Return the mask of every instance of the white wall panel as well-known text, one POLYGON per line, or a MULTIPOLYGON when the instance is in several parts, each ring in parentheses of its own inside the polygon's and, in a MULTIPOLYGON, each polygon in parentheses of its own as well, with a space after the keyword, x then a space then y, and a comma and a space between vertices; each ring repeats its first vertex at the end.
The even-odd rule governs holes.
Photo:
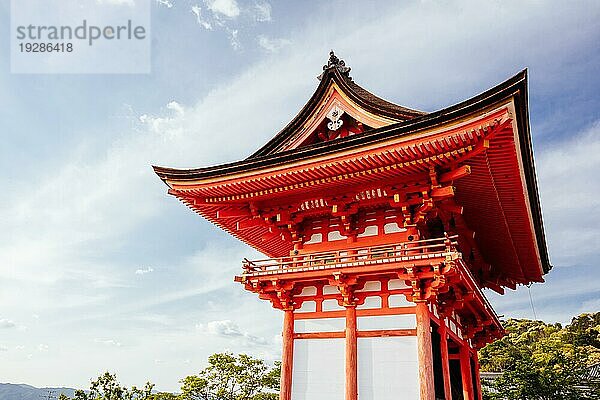
POLYGON ((339 305, 338 300, 334 299, 327 299, 322 301, 322 311, 334 311, 345 310, 345 307, 339 305))
POLYGON ((359 309, 377 309, 382 307, 382 302, 381 297, 377 296, 370 296, 365 298, 365 302, 362 304, 357 306, 356 308, 359 309))
POLYGON ((413 302, 409 302, 403 294, 397 294, 395 295, 390 295, 388 299, 388 303, 390 308, 399 307, 406 307, 413 306, 416 304, 413 302))
POLYGON ((410 288, 410 286, 406 284, 404 280, 396 279, 392 279, 388 281, 388 289, 390 290, 399 289, 403 289, 410 288))
POLYGON ((359 290, 355 291, 357 292, 374 291, 380 291, 381 289, 381 282, 379 281, 367 281, 364 286, 363 289, 359 290))
POLYGON ((404 314, 400 315, 393 315, 373 316, 357 317, 357 328, 359 331, 366 330, 378 330, 401 329, 412 329, 416 328, 416 318, 414 314, 404 314))
POLYGON ((358 399, 363 400, 419 400, 419 389, 417 343, 416 337, 388 337, 386 338, 358 338, 358 399))
POLYGON ((337 286, 325 285, 323 288, 323 294, 327 295, 330 294, 336 294, 340 293, 338 288, 337 286))
POLYGON ((344 400, 345 370, 345 339, 302 339, 294 341, 294 362, 292 380, 292 400, 344 400))
POLYGON ((322 319, 314 319, 296 320, 294 324, 294 329, 295 333, 305 333, 328 332, 340 332, 345 330, 345 318, 324 318, 322 319))
POLYGON ((314 286, 308 286, 303 288, 301 293, 297 296, 313 296, 317 294, 317 288, 314 286))
POLYGON ((304 301, 299 309, 295 310, 295 313, 299 313, 314 312, 316 311, 316 302, 314 301, 310 301, 306 300, 308 301, 304 301))

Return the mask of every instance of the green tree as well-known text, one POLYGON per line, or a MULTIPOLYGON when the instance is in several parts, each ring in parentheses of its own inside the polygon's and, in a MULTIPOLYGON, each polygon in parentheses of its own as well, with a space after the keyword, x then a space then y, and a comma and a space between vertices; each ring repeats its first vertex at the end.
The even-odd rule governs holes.
POLYGON ((491 382, 484 382, 485 398, 494 399, 552 400, 557 399, 573 400, 600 399, 600 389, 592 382, 586 382, 587 367, 600 360, 600 334, 599 325, 600 313, 582 315, 573 319, 571 324, 564 328, 559 324, 548 324, 539 321, 509 319, 504 325, 507 332, 505 337, 483 348, 479 354, 482 371, 502 372, 502 376, 491 382))
POLYGON ((241 353, 237 357, 230 353, 217 353, 208 358, 209 365, 197 375, 188 376, 182 380, 181 395, 181 400, 274 400, 278 398, 280 367, 280 363, 276 363, 274 367, 270 367, 262 360, 241 353))
POLYGON ((180 400, 181 398, 180 396, 172 393, 164 392, 159 392, 161 393, 156 393, 151 395, 148 400, 180 400))
POLYGON ((73 399, 61 394, 59 400, 277 400, 278 396, 281 367, 278 361, 271 367, 265 361, 242 354, 235 356, 229 353, 217 353, 208 358, 209 365, 197 375, 189 376, 181 380, 181 394, 163 393, 151 393, 154 385, 148 382, 141 390, 135 387, 129 389, 123 386, 118 382, 115 374, 105 373, 92 382, 88 391, 77 390, 73 399))
MULTIPOLYGON (((123 386, 117 381, 116 374, 112 374, 106 372, 91 382, 89 391, 76 390, 73 400, 157 400, 152 393, 154 385, 149 382, 141 389, 134 386, 129 389, 123 386)), ((62 393, 58 400, 65 400, 69 398, 62 393)), ((171 400, 167 398, 166 400, 171 400)))

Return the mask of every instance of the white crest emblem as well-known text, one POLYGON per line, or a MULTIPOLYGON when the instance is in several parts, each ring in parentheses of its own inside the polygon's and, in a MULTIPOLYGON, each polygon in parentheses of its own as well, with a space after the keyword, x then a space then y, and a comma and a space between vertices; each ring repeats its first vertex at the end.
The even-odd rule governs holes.
POLYGON ((328 129, 335 131, 340 128, 343 124, 343 120, 341 118, 344 113, 344 112, 336 103, 327 114, 326 116, 330 121, 327 125, 328 129))

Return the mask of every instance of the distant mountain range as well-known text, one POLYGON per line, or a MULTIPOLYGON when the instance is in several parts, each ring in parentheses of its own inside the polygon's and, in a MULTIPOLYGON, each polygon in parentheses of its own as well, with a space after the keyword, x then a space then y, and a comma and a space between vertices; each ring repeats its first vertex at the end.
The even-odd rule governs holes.
POLYGON ((70 397, 74 396, 75 389, 69 388, 38 388, 24 384, 20 384, 0 383, 0 400, 41 400, 48 399, 48 395, 51 394, 50 400, 55 400, 62 393, 70 397))

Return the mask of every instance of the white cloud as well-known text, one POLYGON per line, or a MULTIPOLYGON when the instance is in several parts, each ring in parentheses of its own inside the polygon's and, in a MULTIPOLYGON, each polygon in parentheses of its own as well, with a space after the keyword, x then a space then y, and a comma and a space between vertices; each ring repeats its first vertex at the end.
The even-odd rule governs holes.
POLYGON ((167 109, 175 111, 177 114, 182 115, 183 115, 184 111, 184 109, 182 105, 175 101, 172 101, 167 104, 167 109))
POLYGON ((49 350, 49 346, 46 344, 39 344, 37 347, 38 351, 43 352, 47 352, 49 350))
POLYGON ((122 345, 122 343, 112 339, 95 338, 93 342, 108 346, 121 347, 122 345))
POLYGON ((550 254, 552 263, 558 265, 574 265, 591 262, 597 256, 600 242, 600 213, 591 211, 600 209, 600 179, 596 176, 600 168, 600 120, 582 132, 572 135, 559 144, 555 143, 537 153, 537 160, 539 183, 550 254))
POLYGON ((239 339, 251 345, 266 345, 270 343, 264 338, 255 336, 246 331, 242 331, 239 326, 230 320, 218 320, 216 321, 211 321, 205 324, 197 324, 196 328, 202 333, 226 338, 239 339))
POLYGON ((9 350, 10 349, 6 346, 2 345, 0 345, 0 352, 5 352, 9 350))
POLYGON ((171 0, 156 0, 156 1, 159 5, 164 6, 168 8, 172 8, 174 4, 173 3, 171 0))
POLYGON ((216 30, 227 33, 231 47, 235 50, 239 50, 243 47, 240 38, 240 31, 243 31, 245 35, 249 35, 247 30, 248 20, 252 20, 250 25, 271 20, 271 7, 269 3, 264 1, 257 1, 251 6, 241 9, 236 0, 204 0, 206 10, 197 4, 191 6, 190 11, 195 17, 198 24, 207 30, 216 30))
POLYGON ((143 313, 145 314, 136 315, 132 318, 133 320, 151 324, 155 326, 174 326, 174 320, 172 316, 160 314, 150 313, 143 313))
POLYGON ((154 271, 155 270, 151 267, 146 267, 148 268, 138 269, 135 272, 136 275, 142 275, 150 273, 154 271))
POLYGON ((14 322, 8 319, 3 318, 1 319, 0 320, 0 329, 7 328, 13 328, 17 325, 14 322))
POLYGON ((268 52, 274 53, 279 51, 282 48, 291 44, 290 40, 279 38, 270 38, 264 35, 258 35, 258 42, 259 46, 268 52))
POLYGON ((258 1, 254 3, 252 9, 251 7, 251 12, 256 22, 266 22, 271 21, 271 15, 272 9, 270 3, 263 1, 258 1))
POLYGON ((205 4, 207 5, 208 9, 212 11, 215 17, 224 16, 228 18, 233 19, 237 18, 240 14, 240 9, 236 0, 205 0, 205 4))
POLYGON ((119 5, 126 5, 131 7, 135 6, 135 1, 133 0, 98 0, 96 1, 100 4, 119 5))
POLYGON ((239 34, 238 30, 234 29, 231 29, 227 28, 227 31, 229 35, 230 44, 234 50, 238 50, 241 49, 241 42, 240 42, 238 34, 239 34))
POLYGON ((208 30, 212 30, 213 28, 212 24, 203 18, 202 14, 202 10, 200 6, 198 5, 192 5, 191 10, 192 14, 194 14, 198 23, 199 24, 204 28, 208 30))

